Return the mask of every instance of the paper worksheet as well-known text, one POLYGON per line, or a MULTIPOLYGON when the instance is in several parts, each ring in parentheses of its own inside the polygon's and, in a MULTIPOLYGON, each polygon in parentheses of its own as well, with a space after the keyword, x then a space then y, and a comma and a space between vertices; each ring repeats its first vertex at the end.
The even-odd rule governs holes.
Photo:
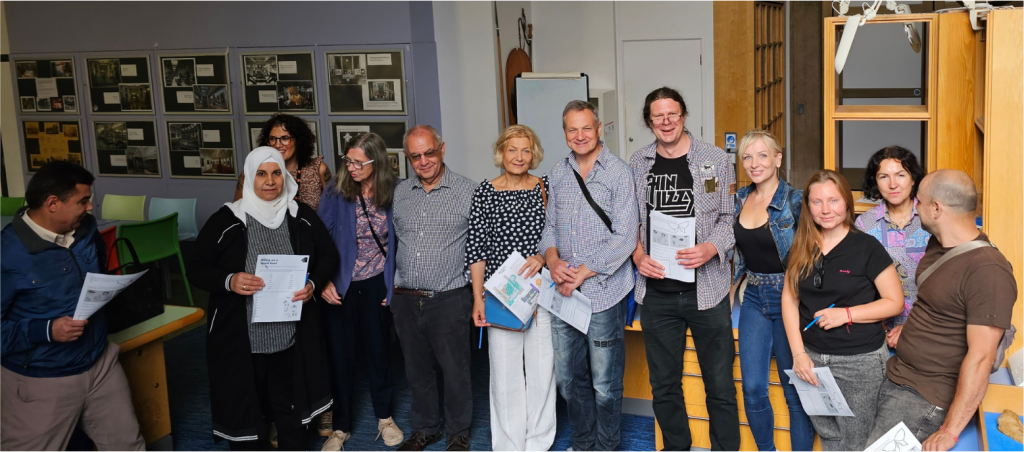
POLYGON ((84 320, 89 318, 126 288, 144 275, 149 269, 142 272, 126 275, 108 275, 89 272, 86 277, 73 318, 75 320, 84 320))
POLYGON ((508 308, 523 323, 527 322, 535 310, 541 291, 542 284, 540 274, 529 280, 518 274, 520 270, 527 261, 519 252, 513 252, 484 284, 485 288, 508 308))
POLYGON ((258 255, 255 275, 263 280, 264 288, 256 292, 253 296, 253 322, 273 322, 300 321, 303 301, 291 301, 295 293, 306 285, 309 255, 258 255))
POLYGON ((917 439, 912 431, 902 422, 901 422, 865 449, 865 451, 871 452, 878 451, 897 452, 918 451, 922 451, 922 445, 917 439))
POLYGON ((818 386, 816 387, 799 378, 792 369, 784 370, 790 379, 791 384, 795 385, 803 407, 808 415, 831 416, 854 416, 831 372, 828 367, 814 367, 813 371, 818 382, 818 386))
POLYGON ((593 311, 591 300, 579 291, 573 291, 572 296, 566 297, 557 292, 557 287, 552 287, 553 281, 546 267, 541 274, 541 288, 539 304, 565 322, 576 328, 584 334, 587 334, 593 311))
POLYGON ((676 252, 681 249, 695 247, 695 218, 676 218, 654 210, 650 214, 650 232, 651 238, 649 246, 650 256, 665 268, 666 278, 686 282, 695 282, 695 270, 685 268, 676 258, 676 252))

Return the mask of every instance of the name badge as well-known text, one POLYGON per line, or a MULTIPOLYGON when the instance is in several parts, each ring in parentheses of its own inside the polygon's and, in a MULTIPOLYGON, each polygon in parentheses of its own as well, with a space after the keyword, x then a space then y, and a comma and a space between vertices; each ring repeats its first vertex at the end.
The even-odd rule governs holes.
POLYGON ((717 177, 713 177, 709 179, 705 179, 704 183, 705 193, 710 193, 717 192, 718 186, 717 181, 717 177))

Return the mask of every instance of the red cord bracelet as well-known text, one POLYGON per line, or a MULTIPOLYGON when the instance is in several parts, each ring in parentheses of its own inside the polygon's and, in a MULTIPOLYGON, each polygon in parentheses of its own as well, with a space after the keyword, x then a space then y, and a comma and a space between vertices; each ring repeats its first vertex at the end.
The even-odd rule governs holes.
POLYGON ((939 428, 946 434, 953 439, 956 444, 959 440, 958 437, 952 434, 946 429, 942 426, 940 424, 939 428))
POLYGON ((852 318, 852 314, 849 307, 845 307, 846 311, 847 312, 849 321, 846 327, 847 331, 850 332, 850 327, 853 323, 852 318))

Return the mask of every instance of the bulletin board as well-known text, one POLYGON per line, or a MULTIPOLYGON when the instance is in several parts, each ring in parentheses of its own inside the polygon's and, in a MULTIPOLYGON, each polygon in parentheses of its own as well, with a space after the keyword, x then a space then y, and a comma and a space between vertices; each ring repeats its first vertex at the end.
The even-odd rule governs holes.
POLYGON ((160 55, 158 69, 160 75, 164 114, 232 114, 227 54, 190 54, 188 55, 160 55))
POLYGON ((98 120, 92 122, 92 136, 96 167, 96 172, 102 176, 129 177, 146 177, 161 178, 159 147, 157 142, 156 121, 143 121, 98 120))
POLYGON ((19 101, 20 113, 67 114, 79 114, 79 100, 77 96, 74 59, 70 57, 49 59, 15 60, 14 63, 17 82, 19 101))
POLYGON ((398 177, 405 179, 412 174, 410 166, 403 152, 403 139, 407 129, 407 123, 403 121, 331 121, 331 131, 333 143, 335 168, 335 174, 340 171, 343 153, 348 149, 348 144, 359 134, 371 132, 380 135, 384 141, 388 152, 389 165, 398 177))
POLYGON ((388 50, 344 51, 325 53, 328 85, 329 114, 340 115, 403 115, 407 114, 405 84, 404 55, 401 49, 388 50))
POLYGON ((239 55, 241 59, 244 113, 256 115, 281 112, 297 115, 314 115, 318 113, 316 97, 316 81, 313 56, 312 52, 286 52, 284 53, 247 53, 239 55))
POLYGON ((223 120, 186 120, 166 122, 167 143, 169 151, 170 178, 229 179, 234 180, 238 173, 235 150, 233 121, 229 119, 223 120))
POLYGON ((80 123, 76 121, 23 121, 21 129, 24 135, 24 155, 27 169, 29 173, 33 173, 49 162, 58 160, 71 162, 83 166, 83 160, 80 123))
POLYGON ((137 56, 88 58, 86 64, 89 98, 91 111, 95 114, 153 114, 154 106, 149 56, 137 56))

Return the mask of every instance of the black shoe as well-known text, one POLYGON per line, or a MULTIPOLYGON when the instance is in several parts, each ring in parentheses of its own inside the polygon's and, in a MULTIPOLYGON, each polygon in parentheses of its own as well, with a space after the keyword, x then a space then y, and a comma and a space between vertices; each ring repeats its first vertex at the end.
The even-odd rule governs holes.
POLYGON ((469 451, 469 437, 466 435, 455 435, 448 438, 446 450, 449 451, 469 451))
POLYGON ((409 439, 402 444, 397 450, 400 451, 421 451, 440 440, 444 433, 440 431, 428 437, 419 431, 415 431, 409 439))

